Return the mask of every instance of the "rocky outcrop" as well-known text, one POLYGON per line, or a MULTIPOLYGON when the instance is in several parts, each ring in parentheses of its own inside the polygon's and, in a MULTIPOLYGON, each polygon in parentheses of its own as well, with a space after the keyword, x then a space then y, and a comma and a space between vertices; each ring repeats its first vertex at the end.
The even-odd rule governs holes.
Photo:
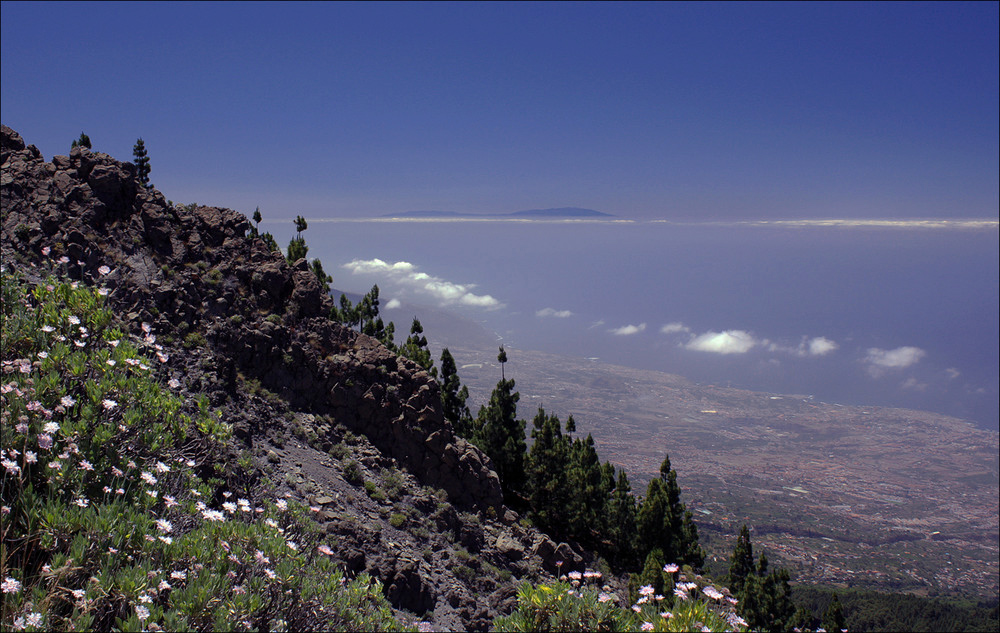
POLYGON ((399 357, 374 340, 328 319, 333 304, 303 259, 290 266, 279 253, 270 252, 262 240, 246 237, 251 224, 244 215, 226 208, 170 205, 161 193, 137 183, 135 166, 78 146, 48 163, 12 129, 2 126, 2 226, 4 259, 51 267, 75 279, 101 283, 110 289, 109 303, 137 329, 146 322, 161 341, 174 341, 173 363, 182 364, 186 355, 197 354, 199 364, 213 366, 213 379, 201 387, 222 399, 239 376, 255 379, 299 410, 325 415, 359 433, 430 486, 446 490, 457 505, 503 512, 500 484, 485 454, 459 437, 443 419, 437 383, 414 363, 399 357))

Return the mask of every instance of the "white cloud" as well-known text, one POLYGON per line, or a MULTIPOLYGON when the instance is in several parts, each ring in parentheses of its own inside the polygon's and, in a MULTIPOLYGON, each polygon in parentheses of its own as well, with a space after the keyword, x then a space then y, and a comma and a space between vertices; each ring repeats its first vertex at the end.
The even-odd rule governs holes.
POLYGON ((674 322, 663 325, 659 331, 664 334, 683 333, 688 333, 692 330, 689 327, 680 322, 674 322))
POLYGON ((910 377, 905 381, 901 384, 901 388, 909 390, 922 391, 926 390, 928 385, 917 380, 916 378, 910 377))
POLYGON ((920 361, 922 357, 926 355, 925 351, 919 348, 910 346, 905 346, 890 350, 885 350, 877 348, 871 348, 867 350, 867 354, 865 361, 874 367, 886 369, 902 369, 913 365, 920 361))
POLYGON ((391 310, 393 309, 397 309, 401 307, 401 303, 397 298, 393 298, 385 305, 385 309, 391 310))
POLYGON ((572 316, 572 312, 568 310, 557 310, 547 307, 536 312, 537 317, 567 318, 572 316))
POLYGON ((807 344, 808 354, 812 356, 822 356, 832 352, 838 349, 839 346, 836 342, 821 336, 810 339, 807 344))
POLYGON ((959 377, 962 373, 956 368, 952 368, 945 369, 945 373, 950 380, 953 380, 959 377))
POLYGON ((354 260, 343 266, 354 274, 385 275, 395 282, 409 288, 414 291, 428 294, 436 298, 444 304, 456 304, 492 309, 502 307, 501 303, 490 295, 478 295, 471 292, 475 285, 471 284, 458 284, 417 271, 415 265, 404 261, 389 263, 377 258, 370 260, 354 260))
POLYGON ((620 336, 633 335, 641 332, 646 329, 646 323, 642 323, 638 325, 628 325, 610 330, 612 334, 620 336))
POLYGON ((740 330, 728 330, 723 332, 708 332, 692 338, 684 347, 690 350, 723 354, 742 354, 747 352, 758 343, 748 332, 740 330))

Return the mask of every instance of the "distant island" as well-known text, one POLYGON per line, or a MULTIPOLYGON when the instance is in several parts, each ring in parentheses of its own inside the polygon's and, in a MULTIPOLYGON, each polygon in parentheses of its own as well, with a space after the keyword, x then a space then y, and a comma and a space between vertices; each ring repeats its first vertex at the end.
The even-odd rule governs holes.
POLYGON ((488 218, 492 219, 501 218, 598 218, 612 218, 614 215, 591 209, 572 207, 561 207, 559 208, 535 209, 503 213, 486 214, 478 213, 465 213, 446 211, 424 210, 387 214, 380 217, 393 218, 488 218))

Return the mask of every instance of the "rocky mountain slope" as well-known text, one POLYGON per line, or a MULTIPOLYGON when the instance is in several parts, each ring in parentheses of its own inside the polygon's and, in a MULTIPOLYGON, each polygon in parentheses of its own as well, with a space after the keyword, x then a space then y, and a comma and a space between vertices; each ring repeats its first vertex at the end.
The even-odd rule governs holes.
POLYGON ((232 209, 170 204, 160 192, 139 185, 134 165, 79 147, 48 162, 13 130, 2 127, 2 251, 4 265, 37 282, 52 274, 108 288, 107 302, 134 336, 155 335, 160 346, 158 380, 192 399, 204 393, 234 431, 233 456, 243 451, 253 456, 252 465, 224 464, 228 474, 306 502, 337 544, 335 556, 350 573, 365 571, 382 580, 387 596, 403 620, 424 619, 439 628, 485 630, 493 618, 511 609, 518 582, 547 578, 558 569, 584 569, 586 553, 522 525, 517 515, 503 506, 500 484, 487 456, 456 434, 442 416, 438 384, 415 364, 390 352, 375 340, 328 319, 332 303, 303 259, 291 266, 261 240, 247 237, 250 221, 232 209))

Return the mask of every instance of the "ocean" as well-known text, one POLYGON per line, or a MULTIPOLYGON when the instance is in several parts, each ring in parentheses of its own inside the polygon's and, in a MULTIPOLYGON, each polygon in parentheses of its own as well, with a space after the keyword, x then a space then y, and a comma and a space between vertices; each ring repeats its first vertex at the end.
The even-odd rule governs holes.
MULTIPOLYGON (((397 338, 405 337, 412 311, 444 309, 476 322, 511 349, 531 349, 680 374, 694 381, 779 393, 809 394, 819 401, 924 409, 968 419, 985 429, 999 429, 998 354, 1000 347, 1000 246, 995 222, 979 228, 677 223, 646 221, 366 221, 310 219, 305 235, 311 257, 320 257, 336 289, 364 293, 375 283, 380 286, 383 312, 396 321, 397 338)), ((284 246, 295 231, 290 219, 261 223, 284 246)))

